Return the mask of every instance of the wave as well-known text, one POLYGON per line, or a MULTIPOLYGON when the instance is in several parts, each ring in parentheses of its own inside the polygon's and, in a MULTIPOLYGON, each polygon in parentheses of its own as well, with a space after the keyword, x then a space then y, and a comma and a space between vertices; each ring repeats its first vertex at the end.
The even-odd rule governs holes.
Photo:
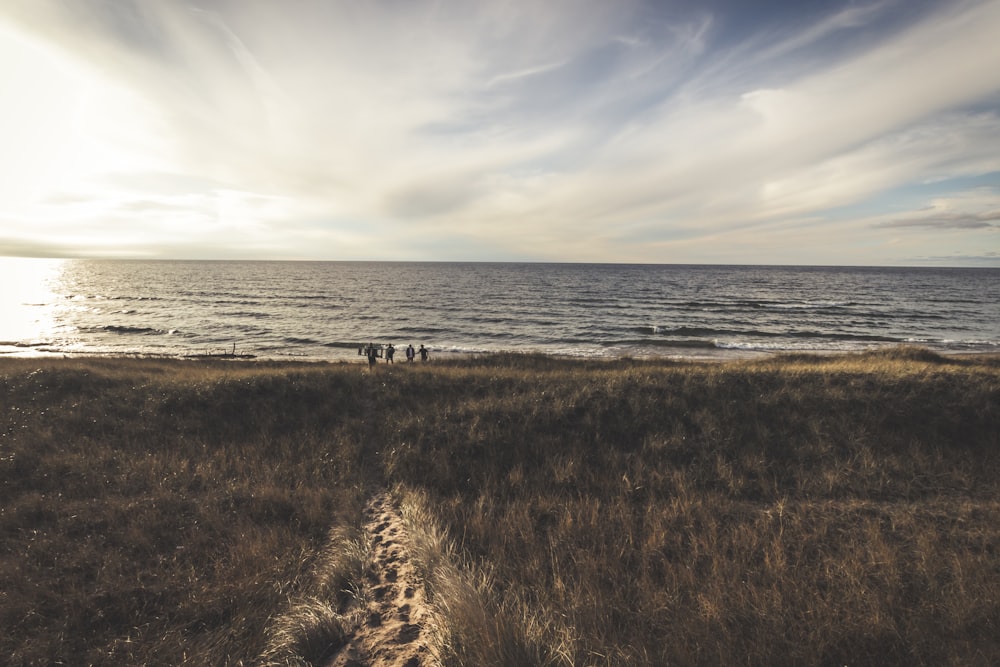
POLYGON ((721 341, 716 344, 717 349, 728 350, 759 351, 779 351, 795 349, 820 349, 818 348, 807 348, 809 347, 783 345, 778 343, 769 343, 745 341, 721 341))
POLYGON ((938 339, 918 338, 914 337, 905 339, 904 343, 922 345, 939 345, 947 347, 966 349, 995 348, 1000 348, 1000 341, 995 340, 977 339, 938 339))
POLYGON ((448 328, 440 328, 421 326, 404 326, 402 327, 398 327, 395 331, 400 334, 414 334, 427 335, 443 333, 450 331, 448 328))
POLYGON ((82 294, 81 294, 68 294, 61 297, 67 300, 73 301, 78 300, 115 301, 123 300, 134 301, 158 301, 165 300, 161 297, 136 295, 135 296, 123 295, 82 294))
POLYGON ((719 329, 703 327, 680 327, 668 329, 657 326, 649 327, 633 327, 631 331, 641 333, 648 333, 668 338, 673 337, 690 337, 709 338, 728 337, 753 339, 758 338, 776 339, 785 338, 809 338, 839 340, 848 340, 903 343, 904 339, 886 335, 843 332, 804 331, 783 331, 779 332, 749 329, 745 330, 719 329))
POLYGON ((275 314, 259 311, 244 311, 223 311, 218 314, 224 317, 249 318, 257 319, 270 318, 276 317, 275 314))
POLYGON ((784 310, 795 310, 799 309, 806 310, 821 310, 847 308, 860 305, 854 302, 820 301, 808 301, 804 302, 763 302, 757 307, 768 308, 772 308, 784 310))
POLYGON ((801 301, 745 300, 735 299, 737 300, 701 300, 685 301, 679 304, 685 308, 698 309, 743 310, 767 309, 786 310, 821 310, 853 308, 862 305, 855 301, 843 301, 823 300, 801 301))
POLYGON ((319 344, 319 341, 311 338, 304 338, 288 336, 283 338, 283 342, 288 344, 299 345, 314 345, 319 344))
MULTIPOLYGON (((262 306, 261 299, 243 299, 239 300, 227 299, 212 299, 204 301, 207 304, 213 306, 262 306)), ((189 302, 185 301, 184 304, 192 304, 203 305, 197 301, 189 302)))
POLYGON ((78 331, 87 333, 94 332, 105 332, 123 335, 155 335, 172 333, 176 333, 176 329, 167 331, 160 329, 148 327, 138 327, 118 325, 101 325, 103 326, 85 327, 78 328, 78 331))
POLYGON ((672 340, 652 339, 627 339, 612 341, 605 341, 600 344, 605 347, 614 347, 618 346, 635 347, 682 348, 692 348, 713 349, 718 347, 715 341, 711 340, 697 339, 676 339, 672 340))
POLYGON ((563 303, 576 306, 583 306, 589 308, 599 308, 603 310, 629 310, 634 308, 636 304, 628 303, 622 303, 617 300, 612 301, 607 298, 569 298, 561 302, 563 303))
POLYGON ((284 297, 291 301, 306 301, 329 300, 335 298, 327 294, 308 294, 306 295, 296 295, 284 297))
POLYGON ((901 343, 906 341, 896 337, 874 334, 835 333, 811 332, 791 332, 786 335, 792 338, 806 338, 830 340, 851 341, 876 342, 901 343))
POLYGON ((928 320, 948 320, 953 319, 944 315, 921 313, 905 313, 905 317, 901 319, 928 320))
POLYGON ((125 336, 133 335, 144 336, 164 335, 169 336, 177 336, 185 338, 195 337, 197 334, 187 332, 183 332, 176 328, 166 329, 162 329, 151 327, 137 327, 118 325, 99 325, 101 326, 83 327, 77 327, 78 333, 110 333, 125 336))
POLYGON ((9 347, 25 349, 38 348, 50 345, 50 343, 42 341, 36 342, 14 341, 0 341, 0 348, 9 347))
POLYGON ((663 336, 710 337, 724 335, 745 335, 752 332, 747 332, 724 329, 718 329, 703 327, 690 327, 684 326, 671 329, 664 328, 657 326, 653 326, 651 333, 663 336))
POLYGON ((321 343, 320 345, 324 347, 342 349, 357 349, 363 345, 362 343, 356 342, 332 341, 332 342, 321 343))

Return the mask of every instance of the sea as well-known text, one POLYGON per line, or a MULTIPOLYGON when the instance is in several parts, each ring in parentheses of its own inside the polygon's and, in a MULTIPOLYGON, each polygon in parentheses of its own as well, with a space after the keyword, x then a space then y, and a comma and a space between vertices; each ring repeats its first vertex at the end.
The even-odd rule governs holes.
POLYGON ((90 355, 213 356, 266 359, 358 361, 362 345, 427 346, 433 358, 512 351, 586 358, 651 357, 725 359, 789 352, 852 352, 899 345, 919 345, 941 353, 1000 352, 1000 268, 915 268, 503 263, 73 260, 0 258, 0 356, 90 355))

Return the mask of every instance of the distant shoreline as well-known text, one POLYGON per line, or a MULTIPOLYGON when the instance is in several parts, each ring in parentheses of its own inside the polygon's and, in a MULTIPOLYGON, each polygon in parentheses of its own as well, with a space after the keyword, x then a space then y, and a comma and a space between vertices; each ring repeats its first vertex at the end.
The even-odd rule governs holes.
MULTIPOLYGON (((892 353, 896 351, 949 358, 1000 358, 1000 351, 937 350, 919 345, 900 345, 870 348, 865 350, 781 350, 772 351, 750 350, 719 350, 719 354, 663 354, 588 356, 544 352, 533 350, 515 351, 456 352, 429 348, 431 355, 428 362, 416 360, 411 363, 418 366, 443 361, 447 363, 461 360, 512 357, 533 357, 548 358, 568 362, 592 363, 629 361, 638 362, 724 363, 776 359, 813 358, 835 358, 892 353)), ((23 348, 7 352, 0 346, 0 361, 7 359, 78 359, 182 361, 229 361, 265 363, 269 365, 298 364, 367 365, 366 358, 352 355, 334 358, 278 357, 242 352, 237 348, 235 353, 218 352, 214 353, 175 355, 137 352, 133 353, 111 352, 61 352, 23 348)), ((377 366, 412 365, 403 358, 387 365, 384 359, 378 359, 377 366)))

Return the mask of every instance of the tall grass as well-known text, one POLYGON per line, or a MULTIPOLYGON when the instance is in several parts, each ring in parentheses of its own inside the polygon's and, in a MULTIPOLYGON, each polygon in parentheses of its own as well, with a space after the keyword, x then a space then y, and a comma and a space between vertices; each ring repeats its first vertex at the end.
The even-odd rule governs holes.
POLYGON ((366 554, 358 529, 365 498, 374 486, 394 485, 406 502, 431 600, 442 615, 435 651, 442 664, 637 665, 696 664, 1000 664, 1000 360, 943 358, 922 350, 902 350, 831 358, 794 356, 727 364, 687 364, 664 361, 579 362, 516 354, 368 370, 356 365, 110 360, 0 360, 0 624, 0 652, 14 664, 322 664, 350 624, 350 595, 366 554))
POLYGON ((306 594, 318 554, 332 527, 357 524, 365 494, 361 445, 369 429, 358 375, 328 376, 312 368, 125 360, 35 361, 5 360, 0 368, 0 544, 0 653, 12 664, 234 664, 255 659, 264 649, 267 620, 306 594))
POLYGON ((922 352, 896 351, 889 354, 832 359, 784 358, 765 362, 707 366, 625 363, 587 369, 547 360, 513 360, 509 367, 457 368, 421 380, 424 396, 450 395, 433 406, 407 406, 386 463, 390 476, 423 493, 444 527, 471 559, 529 613, 539 609, 573 631, 572 664, 993 664, 1000 661, 1000 557, 999 457, 1000 389, 996 364, 941 359, 922 352))
POLYGON ((425 494, 406 488, 397 491, 402 497, 403 514, 418 568, 428 590, 437 621, 432 629, 431 643, 438 661, 446 665, 489 665, 497 667, 516 667, 528 665, 570 665, 567 645, 572 641, 571 630, 553 618, 527 605, 525 600, 509 596, 504 583, 495 579, 487 563, 468 563, 457 549, 455 543, 439 527, 434 511, 425 494))
POLYGON ((355 625, 360 621, 357 584, 361 580, 369 561, 368 545, 356 529, 344 527, 333 531, 313 564, 306 582, 288 602, 286 609, 268 621, 267 642, 259 663, 263 667, 276 667, 321 664, 346 642, 355 625))

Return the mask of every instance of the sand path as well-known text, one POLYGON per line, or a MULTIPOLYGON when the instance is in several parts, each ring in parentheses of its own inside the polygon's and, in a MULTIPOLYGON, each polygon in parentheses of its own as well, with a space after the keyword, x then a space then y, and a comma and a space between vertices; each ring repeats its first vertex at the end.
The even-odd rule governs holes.
POLYGON ((366 509, 364 530, 371 545, 372 557, 363 582, 361 599, 367 601, 365 610, 357 616, 362 620, 348 639, 348 643, 327 663, 327 667, 417 667, 431 664, 429 651, 425 640, 431 615, 425 601, 422 582, 412 562, 402 516, 386 492, 373 497, 366 509))

